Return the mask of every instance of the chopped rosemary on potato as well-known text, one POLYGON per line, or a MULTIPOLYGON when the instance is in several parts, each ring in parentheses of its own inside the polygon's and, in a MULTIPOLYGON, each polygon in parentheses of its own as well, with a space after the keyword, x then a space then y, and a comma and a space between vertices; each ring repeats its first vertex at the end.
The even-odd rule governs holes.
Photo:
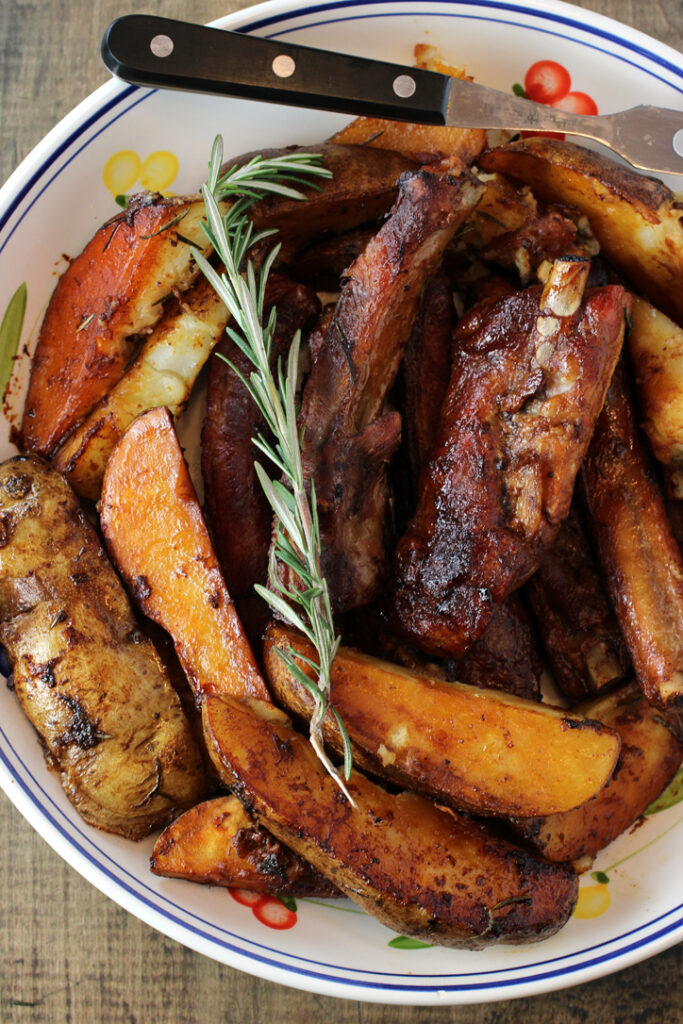
POLYGON ((352 763, 350 740, 339 714, 329 700, 331 666, 342 638, 335 633, 328 587, 320 566, 321 545, 314 485, 306 486, 301 455, 301 438, 297 423, 296 393, 300 332, 292 340, 286 370, 279 359, 276 373, 271 368, 271 355, 277 312, 272 308, 267 324, 263 325, 264 297, 267 278, 280 247, 275 244, 257 269, 248 257, 251 249, 275 231, 256 231, 248 213, 251 204, 269 193, 303 200, 306 196, 286 182, 310 185, 310 176, 331 177, 317 154, 293 153, 271 159, 255 158, 220 175, 223 152, 221 136, 217 136, 212 149, 207 183, 202 187, 207 219, 204 229, 226 271, 218 273, 196 249, 192 255, 230 312, 232 323, 225 330, 255 368, 247 377, 234 368, 266 420, 274 439, 272 443, 259 436, 251 440, 276 468, 281 479, 271 478, 260 463, 254 463, 258 478, 276 518, 276 530, 269 563, 269 588, 256 586, 257 593, 281 616, 307 636, 316 649, 317 663, 305 659, 318 676, 315 682, 299 667, 292 651, 277 651, 287 668, 314 697, 316 704, 310 725, 310 741, 319 759, 347 796, 352 800, 337 770, 324 750, 322 723, 328 706, 335 716, 344 740, 344 776, 349 779, 352 763), (278 561, 292 568, 302 587, 286 587, 278 573, 278 561), (226 199, 234 200, 224 213, 220 211, 219 203, 226 199))

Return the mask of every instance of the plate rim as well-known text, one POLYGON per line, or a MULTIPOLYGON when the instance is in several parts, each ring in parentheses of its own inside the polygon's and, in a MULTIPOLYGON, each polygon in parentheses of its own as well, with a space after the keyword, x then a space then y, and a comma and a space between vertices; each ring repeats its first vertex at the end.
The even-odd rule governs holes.
MULTIPOLYGON (((271 963, 265 970, 252 953, 233 948, 229 956, 219 955, 226 947, 215 948, 215 940, 196 940, 186 924, 177 923, 164 911, 150 905, 137 893, 121 891, 122 882, 107 875, 100 864, 91 864, 87 855, 74 846, 74 842, 50 817, 23 779, 15 774, 4 750, 0 748, 0 785, 18 810, 55 851, 101 892, 129 912, 185 946, 235 968, 267 980, 324 995, 406 1005, 406 995, 412 1005, 450 1005, 489 1002, 544 993, 590 981, 622 969, 662 952, 683 938, 683 920, 612 953, 535 978, 517 978, 471 984, 446 985, 441 989, 393 985, 341 978, 325 977, 271 963)), ((76 139, 130 96, 138 99, 115 115, 119 117, 155 91, 110 80, 82 100, 45 135, 0 188, 0 253, 21 223, 20 217, 4 240, 1 233, 15 211, 61 154, 67 152, 76 139)), ((608 17, 556 0, 435 0, 434 7, 477 8, 551 18, 589 35, 595 27, 623 45, 675 72, 683 80, 683 58, 678 52, 662 42, 608 17)), ((435 13, 423 10, 428 0, 333 0, 309 5, 295 0, 271 0, 215 20, 211 24, 247 32, 279 25, 311 13, 372 7, 380 17, 382 9, 411 4, 411 13, 435 13)), ((637 932, 641 932, 680 911, 680 904, 657 919, 601 944, 608 945, 637 932)), ((15 756, 32 779, 34 775, 16 751, 15 756)), ((586 949, 556 959, 585 954, 586 949)), ((53 801, 35 779, 46 800, 53 801)), ((540 965, 531 964, 522 968, 529 971, 540 965)), ((471 972, 465 972, 462 979, 475 977, 471 972)), ((50 186, 50 177, 38 194, 50 186)), ((0 731, 13 750, 4 730, 0 731)), ((108 121, 96 134, 112 123, 108 121)), ((356 969, 337 968, 349 972, 356 969)))

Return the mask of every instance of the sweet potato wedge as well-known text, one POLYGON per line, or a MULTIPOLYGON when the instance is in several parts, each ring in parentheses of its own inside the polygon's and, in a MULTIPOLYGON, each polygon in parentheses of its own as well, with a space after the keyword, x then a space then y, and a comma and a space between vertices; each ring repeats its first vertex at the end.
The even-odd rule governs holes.
POLYGON ((473 949, 500 942, 536 941, 556 931, 571 913, 577 894, 577 879, 563 867, 540 860, 499 839, 465 817, 437 808, 431 801, 409 792, 392 795, 354 771, 348 784, 353 806, 320 764, 309 742, 293 730, 284 714, 256 700, 248 703, 229 697, 207 696, 202 703, 206 741, 219 774, 235 791, 259 823, 309 861, 360 906, 393 930, 443 945, 473 949))
POLYGON ((46 311, 33 361, 22 426, 22 448, 48 456, 121 377, 135 349, 137 339, 159 321, 163 312, 163 300, 175 289, 186 290, 198 273, 188 242, 208 253, 208 243, 201 227, 205 207, 201 199, 185 198, 165 199, 155 194, 144 193, 134 197, 127 209, 101 227, 79 256, 74 259, 60 279, 46 311))
POLYGON ((587 217, 603 252, 611 262, 638 290, 642 290, 658 307, 683 324, 683 290, 680 285, 683 274, 683 205, 662 182, 615 163, 607 157, 569 142, 546 138, 528 138, 483 153, 477 163, 486 170, 496 172, 531 187, 537 198, 576 207, 587 217))
POLYGON ((156 841, 150 860, 150 866, 153 874, 196 882, 241 888, 271 895, 303 897, 327 897, 340 895, 335 886, 304 860, 258 825, 249 816, 236 796, 227 795, 203 802, 185 812, 163 831, 156 841))
MULTIPOLYGON (((455 173, 470 166, 487 143, 487 134, 484 130, 442 126, 420 125, 368 117, 359 117, 333 136, 331 142, 397 151, 421 164, 441 162, 455 173)), ((414 49, 415 66, 459 78, 466 78, 464 69, 452 67, 444 62, 434 47, 424 44, 417 44, 414 49)))
MULTIPOLYGON (((528 816, 520 807, 575 808, 600 791, 611 775, 619 752, 619 737, 597 723, 556 708, 493 691, 437 680, 342 647, 332 667, 331 699, 342 718, 355 749, 355 763, 398 784, 432 795, 440 802, 479 814, 528 816)), ((310 718, 314 700, 278 657, 278 650, 314 657, 314 650, 306 639, 286 627, 272 624, 266 634, 263 656, 268 681, 276 698, 293 714, 310 718)), ((325 720, 325 738, 331 748, 342 749, 337 723, 329 710, 325 720)), ((302 660, 299 667, 310 673, 310 669, 302 660)))
POLYGON ((148 409, 166 405, 172 416, 178 416, 185 407, 199 372, 222 335, 228 319, 227 309, 207 280, 203 277, 187 291, 180 302, 173 300, 173 307, 147 338, 138 354, 121 378, 70 436, 54 457, 54 463, 81 496, 97 502, 99 498, 106 464, 116 444, 135 417, 148 409))
POLYGON ((231 599, 227 592, 168 411, 163 407, 145 413, 133 422, 115 449, 105 472, 101 502, 101 525, 109 552, 143 612, 173 636, 178 657, 197 695, 213 692, 233 693, 268 699, 267 691, 231 599))
POLYGON ((637 820, 673 779, 680 764, 683 751, 672 731, 656 709, 647 704, 634 681, 616 691, 579 705, 581 712, 597 719, 618 732, 622 741, 620 756, 613 777, 601 792, 581 807, 569 812, 515 823, 515 830, 534 845, 542 855, 553 861, 581 861, 580 868, 586 870, 586 862, 637 820))
POLYGON ((205 777, 198 748, 183 710, 152 644, 139 629, 123 589, 93 529, 64 479, 37 456, 18 456, 0 466, 0 519, 3 527, 0 548, 0 642, 6 646, 13 669, 13 686, 19 702, 43 742, 50 765, 59 773, 66 794, 88 824, 138 840, 205 795, 205 777))

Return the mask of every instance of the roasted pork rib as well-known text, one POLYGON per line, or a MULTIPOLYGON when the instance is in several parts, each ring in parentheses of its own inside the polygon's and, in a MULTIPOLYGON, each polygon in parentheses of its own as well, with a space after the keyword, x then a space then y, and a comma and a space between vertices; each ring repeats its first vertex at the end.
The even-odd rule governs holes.
POLYGON ((430 653, 460 657, 486 628, 496 606, 534 572, 569 509, 575 477, 591 437, 622 344, 628 296, 619 285, 582 294, 589 261, 557 261, 544 290, 535 287, 498 301, 483 302, 455 328, 456 355, 435 446, 421 481, 418 511, 398 545, 388 613, 403 635, 430 653))
POLYGON ((554 680, 571 699, 580 700, 625 679, 630 669, 630 659, 596 564, 577 508, 573 505, 552 546, 546 553, 540 567, 527 583, 525 590, 538 626, 554 680))
POLYGON ((621 364, 615 373, 581 473, 582 492, 589 514, 589 520, 610 597, 631 655, 638 680, 648 701, 666 709, 683 709, 683 561, 666 512, 664 500, 639 432, 631 403, 625 369, 621 364))
POLYGON ((400 414, 383 414, 384 401, 392 385, 416 315, 423 286, 438 267, 448 242, 483 191, 469 174, 457 178, 421 171, 404 175, 399 182, 399 198, 388 220, 348 271, 346 281, 322 342, 314 351, 312 369, 304 390, 301 415, 304 468, 315 484, 320 520, 323 568, 337 612, 368 603, 376 595, 384 566, 384 535, 388 496, 386 466, 400 439, 400 414))

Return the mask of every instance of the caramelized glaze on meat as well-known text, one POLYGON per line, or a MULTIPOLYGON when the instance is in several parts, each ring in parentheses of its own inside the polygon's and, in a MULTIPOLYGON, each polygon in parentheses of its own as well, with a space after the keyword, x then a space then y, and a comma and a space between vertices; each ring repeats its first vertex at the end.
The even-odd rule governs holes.
POLYGON ((304 390, 301 421, 304 430, 303 451, 305 473, 314 479, 320 518, 323 567, 337 612, 369 602, 376 595, 384 565, 384 535, 388 496, 386 466, 400 439, 400 414, 382 414, 385 398, 394 380, 417 312, 422 287, 441 262, 445 247, 481 193, 481 187, 468 175, 458 178, 422 171, 402 176, 397 203, 387 221, 351 268, 321 345, 315 350, 311 373, 304 390))
POLYGON ((527 610, 516 594, 512 594, 495 609, 489 626, 462 658, 446 661, 446 677, 450 680, 457 681, 481 688, 492 688, 530 700, 541 700, 540 682, 542 667, 536 644, 535 633, 527 610))
MULTIPOLYGON (((235 599, 247 593, 256 582, 265 582, 268 550, 271 536, 272 514, 254 471, 254 461, 258 455, 251 438, 265 429, 264 420, 240 379, 224 359, 230 360, 244 375, 252 371, 251 363, 234 342, 226 334, 210 359, 206 417, 202 432, 202 472, 205 485, 205 507, 216 550, 229 592, 235 599)), ((277 325, 272 358, 286 352, 296 330, 311 325, 321 308, 314 293, 304 285, 294 283, 284 275, 271 272, 268 279, 265 302, 267 316, 272 305, 277 307, 277 325)))
POLYGON ((570 514, 563 523, 553 544, 547 551, 539 568, 526 585, 526 595, 532 608, 554 680, 571 699, 578 700, 625 679, 630 669, 630 659, 593 556, 578 510, 573 505, 570 514))
MULTIPOLYGON (((616 285, 588 293, 573 312, 570 291, 555 293, 552 279, 543 291, 536 286, 505 299, 481 303, 460 323, 454 334, 458 348, 433 454, 421 481, 418 511, 397 548, 394 584, 389 606, 391 618, 404 635, 430 653, 460 657, 485 630, 497 605, 534 572, 569 509, 575 477, 591 436, 622 342, 628 296, 616 285)), ((566 271, 562 267, 553 280, 561 282, 566 271)))
POLYGON ((614 377, 581 473, 582 492, 589 512, 589 520, 610 597, 631 655, 638 680, 648 701, 673 710, 683 708, 683 561, 666 512, 663 496, 639 433, 630 398, 624 367, 620 365, 614 377))

